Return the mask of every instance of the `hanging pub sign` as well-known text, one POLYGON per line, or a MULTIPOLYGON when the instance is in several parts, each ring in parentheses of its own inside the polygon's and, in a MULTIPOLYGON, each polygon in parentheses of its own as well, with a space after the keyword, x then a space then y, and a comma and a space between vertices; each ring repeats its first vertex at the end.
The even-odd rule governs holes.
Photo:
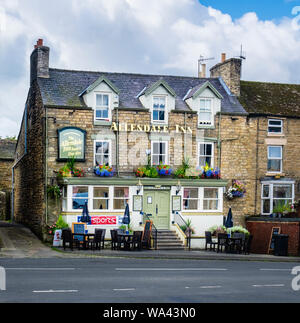
POLYGON ((79 128, 71 127, 60 129, 58 131, 58 161, 66 161, 69 159, 74 157, 76 161, 85 161, 85 151, 86 131, 79 128))

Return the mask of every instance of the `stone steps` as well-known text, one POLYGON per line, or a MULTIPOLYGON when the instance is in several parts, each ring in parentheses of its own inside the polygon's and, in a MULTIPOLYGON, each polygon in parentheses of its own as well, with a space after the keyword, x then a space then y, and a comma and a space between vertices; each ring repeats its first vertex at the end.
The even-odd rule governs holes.
POLYGON ((180 240, 175 232, 166 230, 159 230, 157 233, 157 249, 160 250, 184 250, 185 248, 181 240, 180 240))

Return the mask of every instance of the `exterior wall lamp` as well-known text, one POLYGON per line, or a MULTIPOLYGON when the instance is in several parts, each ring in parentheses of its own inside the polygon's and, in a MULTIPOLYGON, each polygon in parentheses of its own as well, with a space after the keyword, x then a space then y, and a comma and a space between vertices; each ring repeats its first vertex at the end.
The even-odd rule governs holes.
POLYGON ((137 186, 137 194, 138 196, 141 190, 142 190, 143 186, 140 179, 139 180, 137 186))
POLYGON ((182 188, 180 181, 178 181, 176 188, 176 195, 178 195, 182 188))

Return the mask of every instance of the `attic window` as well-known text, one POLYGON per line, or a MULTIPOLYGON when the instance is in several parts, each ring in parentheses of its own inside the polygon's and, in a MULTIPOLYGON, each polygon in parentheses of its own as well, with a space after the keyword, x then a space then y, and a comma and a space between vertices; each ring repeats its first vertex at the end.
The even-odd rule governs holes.
POLYGON ((212 100, 210 99, 200 99, 199 119, 199 125, 212 125, 212 100))
POLYGON ((109 94, 96 94, 96 103, 95 116, 95 120, 108 120, 109 118, 109 94))
POLYGON ((271 134, 282 134, 283 132, 283 120, 273 119, 269 119, 268 122, 268 133, 271 134))

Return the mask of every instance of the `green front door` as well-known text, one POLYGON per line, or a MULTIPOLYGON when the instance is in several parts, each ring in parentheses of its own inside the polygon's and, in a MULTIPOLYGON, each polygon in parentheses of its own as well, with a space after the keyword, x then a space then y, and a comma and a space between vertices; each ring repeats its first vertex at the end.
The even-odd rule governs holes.
POLYGON ((152 218, 153 222, 157 229, 169 229, 170 215, 170 192, 161 190, 162 191, 149 190, 151 191, 144 190, 143 212, 147 214, 152 214, 152 218))

